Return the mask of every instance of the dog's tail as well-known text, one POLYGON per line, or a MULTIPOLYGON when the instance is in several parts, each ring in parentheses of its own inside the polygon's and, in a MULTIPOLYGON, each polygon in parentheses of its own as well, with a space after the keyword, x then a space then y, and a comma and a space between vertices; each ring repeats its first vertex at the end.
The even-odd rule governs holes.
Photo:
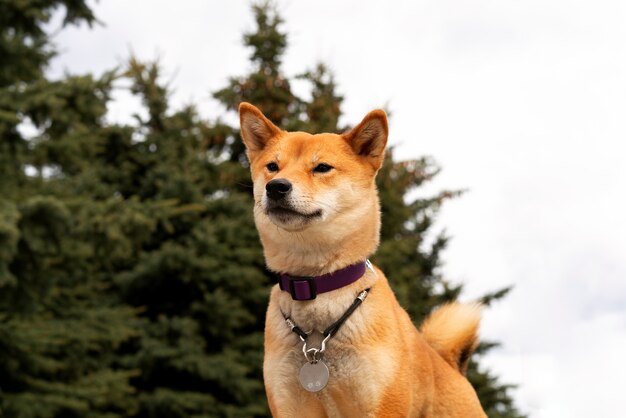
POLYGON ((448 363, 463 374, 466 372, 470 357, 478 344, 478 330, 482 307, 479 303, 471 304, 452 303, 444 305, 432 313, 423 323, 420 330, 428 344, 448 363))

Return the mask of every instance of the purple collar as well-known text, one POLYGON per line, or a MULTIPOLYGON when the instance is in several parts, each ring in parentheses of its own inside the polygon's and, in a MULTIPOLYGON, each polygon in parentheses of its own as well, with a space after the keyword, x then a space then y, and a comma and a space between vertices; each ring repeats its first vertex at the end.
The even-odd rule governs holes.
POLYGON ((289 292, 293 300, 302 301, 315 299, 318 294, 335 290, 353 283, 364 275, 366 268, 367 262, 364 261, 333 272, 319 276, 291 276, 287 274, 281 274, 279 280, 279 286, 281 290, 289 292))

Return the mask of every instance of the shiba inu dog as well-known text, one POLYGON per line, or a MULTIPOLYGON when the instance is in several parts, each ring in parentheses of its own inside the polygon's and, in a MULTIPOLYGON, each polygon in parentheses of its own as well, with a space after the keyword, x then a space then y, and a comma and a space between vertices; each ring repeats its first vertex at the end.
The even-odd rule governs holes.
POLYGON ((381 110, 373 110, 353 129, 344 134, 291 132, 282 131, 251 104, 243 103, 239 106, 242 137, 249 157, 255 202, 254 215, 268 268, 280 274, 280 283, 272 289, 266 320, 265 337, 264 381, 272 416, 282 418, 363 417, 485 417, 475 392, 464 376, 469 356, 476 346, 480 311, 476 305, 449 304, 434 312, 423 324, 420 332, 414 327, 407 313, 399 305, 383 273, 367 261, 379 244, 380 218, 379 200, 374 179, 383 162, 388 133, 386 114, 381 110))

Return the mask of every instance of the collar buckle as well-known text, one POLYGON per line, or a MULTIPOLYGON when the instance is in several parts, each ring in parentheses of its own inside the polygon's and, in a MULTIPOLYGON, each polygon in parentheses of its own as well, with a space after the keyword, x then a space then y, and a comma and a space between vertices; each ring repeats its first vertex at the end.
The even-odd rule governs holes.
POLYGON ((316 299, 317 293, 316 278, 309 276, 290 276, 288 280, 288 289, 284 289, 282 281, 280 283, 281 290, 288 291, 291 295, 292 299, 298 301, 304 301, 316 299))

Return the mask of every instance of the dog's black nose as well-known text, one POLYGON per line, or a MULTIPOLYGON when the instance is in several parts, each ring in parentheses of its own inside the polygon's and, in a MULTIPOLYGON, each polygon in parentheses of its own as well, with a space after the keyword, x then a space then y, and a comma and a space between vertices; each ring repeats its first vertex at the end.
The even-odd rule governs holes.
POLYGON ((284 179, 274 179, 266 184, 266 189, 268 198, 275 200, 279 200, 287 196, 292 189, 292 184, 288 180, 284 179))

